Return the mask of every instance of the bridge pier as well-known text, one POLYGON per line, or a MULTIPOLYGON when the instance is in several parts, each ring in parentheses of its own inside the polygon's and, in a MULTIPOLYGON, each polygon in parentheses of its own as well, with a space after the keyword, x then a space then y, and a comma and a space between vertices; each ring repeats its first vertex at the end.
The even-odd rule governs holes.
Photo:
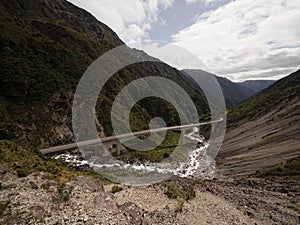
POLYGON ((185 133, 186 129, 182 129, 181 131, 180 144, 183 145, 185 144, 185 133))
MULTIPOLYGON (((80 147, 98 145, 99 143, 99 139, 94 139, 92 140, 88 140, 76 143, 72 143, 64 145, 57 146, 43 149, 40 150, 42 154, 48 154, 61 153, 65 151, 73 149, 77 149, 79 145, 80 147)), ((194 124, 185 125, 159 128, 151 130, 151 132, 158 132, 170 130, 183 130, 181 133, 181 141, 180 139, 181 144, 185 144, 185 130, 196 126, 199 126, 199 131, 201 125, 204 125, 216 123, 223 121, 223 118, 220 118, 220 119, 213 121, 206 122, 194 124)), ((103 143, 106 147, 108 144, 108 149, 112 149, 112 144, 109 144, 116 140, 123 139, 128 139, 129 137, 129 141, 133 136, 139 136, 147 134, 151 133, 150 132, 149 130, 144 130, 146 131, 141 131, 132 133, 124 134, 113 136, 101 138, 101 143, 103 143)), ((119 142, 115 143, 115 150, 116 154, 120 154, 122 151, 126 151, 126 148, 119 142)), ((212 126, 213 130, 214 126, 212 126)))
POLYGON ((105 143, 105 148, 108 149, 111 154, 115 156, 119 156, 121 153, 122 152, 126 150, 125 146, 118 140, 116 140, 109 142, 105 143))

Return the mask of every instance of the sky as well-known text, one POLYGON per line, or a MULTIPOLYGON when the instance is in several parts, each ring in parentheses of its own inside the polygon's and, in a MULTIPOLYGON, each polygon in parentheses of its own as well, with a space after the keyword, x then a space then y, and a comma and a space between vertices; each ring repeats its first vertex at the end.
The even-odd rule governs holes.
POLYGON ((125 43, 132 47, 139 48, 179 69, 202 69, 230 79, 234 81, 242 81, 250 79, 279 79, 300 68, 300 0, 173 0, 69 0, 74 4, 87 10, 99 20, 112 28, 125 43))

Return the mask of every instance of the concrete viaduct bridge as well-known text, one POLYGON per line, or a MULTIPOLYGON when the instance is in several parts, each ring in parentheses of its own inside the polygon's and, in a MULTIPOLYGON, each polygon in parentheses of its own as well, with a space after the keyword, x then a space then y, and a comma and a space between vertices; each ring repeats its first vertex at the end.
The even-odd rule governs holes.
MULTIPOLYGON (((198 123, 186 125, 167 127, 160 128, 130 133, 113 136, 105 137, 100 139, 102 144, 107 148, 110 149, 115 148, 117 152, 117 155, 125 148, 121 142, 119 140, 123 139, 124 140, 129 140, 133 138, 134 137, 138 137, 146 135, 150 133, 152 133, 171 130, 175 131, 182 130, 181 135, 181 143, 183 144, 185 143, 185 139, 184 135, 186 130, 195 127, 199 127, 205 125, 221 122, 223 119, 222 117, 221 119, 213 121, 198 123)), ((96 145, 100 143, 99 139, 93 139, 95 140, 91 140, 75 143, 74 143, 63 145, 52 147, 40 150, 42 154, 52 154, 61 153, 70 150, 75 149, 79 147, 92 146, 96 145)))

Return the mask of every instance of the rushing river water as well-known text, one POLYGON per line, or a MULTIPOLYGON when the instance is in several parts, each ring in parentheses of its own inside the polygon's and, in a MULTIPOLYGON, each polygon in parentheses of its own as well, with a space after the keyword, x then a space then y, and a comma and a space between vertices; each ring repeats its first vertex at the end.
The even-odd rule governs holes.
POLYGON ((79 155, 73 154, 68 153, 55 156, 56 159, 60 159, 76 167, 87 165, 91 167, 104 168, 115 167, 127 169, 129 168, 134 170, 139 171, 149 172, 156 171, 160 173, 171 173, 178 176, 183 177, 197 177, 201 178, 210 179, 214 178, 215 172, 215 161, 208 156, 207 152, 208 144, 205 140, 203 136, 199 135, 199 132, 197 128, 194 128, 192 132, 184 136, 197 142, 202 143, 202 146, 194 149, 190 151, 189 156, 187 162, 181 163, 175 168, 167 167, 159 163, 147 163, 147 165, 143 164, 121 164, 117 163, 109 164, 99 164, 82 159, 79 155))

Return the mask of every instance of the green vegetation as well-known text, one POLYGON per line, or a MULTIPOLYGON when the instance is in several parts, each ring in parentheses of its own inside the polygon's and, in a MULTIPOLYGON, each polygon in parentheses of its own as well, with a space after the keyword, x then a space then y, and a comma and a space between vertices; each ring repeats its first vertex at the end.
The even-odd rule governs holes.
POLYGON ((294 211, 299 212, 300 212, 300 209, 295 206, 291 205, 289 205, 286 207, 294 211))
MULTIPOLYGON (((0 2, 0 46, 3 51, 0 58, 1 67, 0 84, 1 89, 0 102, 0 140, 11 140, 23 146, 32 147, 39 147, 43 143, 47 145, 57 145, 71 142, 72 138, 71 134, 65 136, 62 140, 54 129, 62 126, 71 129, 71 111, 73 95, 81 76, 91 63, 106 51, 123 44, 114 32, 83 10, 76 7, 66 1, 54 1, 50 4, 41 4, 34 0, 23 1, 19 0, 6 0, 0 2)), ((112 134, 112 127, 110 121, 110 112, 113 101, 122 88, 134 80, 147 76, 158 76, 170 79, 181 86, 191 96, 201 116, 209 113, 209 108, 205 97, 202 92, 192 80, 173 68, 161 62, 147 62, 134 64, 120 70, 106 83, 104 88, 99 95, 99 99, 96 109, 97 116, 107 136, 112 134)), ((152 97, 143 99, 134 106, 130 114, 131 129, 135 131, 148 129, 148 124, 151 118, 158 116, 163 118, 169 126, 178 124, 179 118, 174 107, 161 98, 152 97)), ((26 175, 27 171, 19 170, 21 176, 26 175)), ((143 54, 145 53, 132 50, 132 54, 143 54)), ((167 87, 161 86, 168 92, 167 87)), ((137 87, 138 92, 141 87, 137 87)))
POLYGON ((139 151, 131 150, 127 153, 121 155, 119 158, 120 159, 124 161, 138 161, 142 162, 146 161, 153 162, 160 162, 164 159, 170 156, 177 145, 179 141, 180 137, 180 133, 171 131, 167 131, 166 137, 161 144, 156 148, 152 150, 143 152, 144 151, 139 151))
POLYGON ((166 187, 168 189, 165 192, 166 195, 170 198, 175 199, 179 197, 180 195, 180 189, 175 183, 171 182, 172 183, 168 183, 166 187))
POLYGON ((295 180, 300 180, 300 157, 296 157, 298 158, 294 158, 282 163, 272 168, 262 171, 260 171, 256 172, 255 176, 265 178, 267 178, 282 177, 295 180))
POLYGON ((249 120, 253 120, 275 108, 280 104, 284 103, 286 101, 293 99, 298 96, 300 96, 300 69, 290 75, 276 82, 272 85, 266 89, 254 96, 244 102, 237 107, 233 110, 228 113, 227 121, 227 125, 230 129, 238 126, 242 121, 249 120))
POLYGON ((188 201, 194 198, 196 195, 193 185, 189 185, 183 184, 185 185, 180 185, 176 183, 171 181, 166 184, 166 189, 165 193, 169 198, 176 199, 180 197, 180 198, 185 200, 188 201))
POLYGON ((56 181, 60 183, 64 183, 69 181, 80 175, 86 175, 93 176, 97 180, 107 183, 109 182, 106 180, 97 173, 92 171, 80 172, 75 171, 70 168, 67 164, 61 161, 50 158, 43 155, 36 150, 32 150, 21 147, 14 143, 10 141, 2 140, 0 143, 0 164, 4 164, 8 166, 12 170, 17 170, 17 175, 21 177, 27 176, 29 174, 38 171, 42 171, 46 173, 48 178, 56 181), (15 162, 22 164, 22 168, 15 168, 15 162))
POLYGON ((119 192, 123 190, 123 188, 117 185, 114 185, 112 188, 112 192, 113 194, 119 192))
POLYGON ((175 209, 175 212, 182 212, 183 206, 184 204, 184 200, 183 199, 179 199, 175 209))
POLYGON ((2 217, 10 202, 3 202, 5 203, 0 202, 0 217, 2 217))
POLYGON ((177 199, 178 202, 177 203, 175 210, 175 212, 182 212, 183 206, 185 201, 188 201, 196 197, 196 193, 194 189, 194 184, 184 183, 170 181, 166 183, 166 191, 164 192, 167 197, 173 199, 177 199))
POLYGON ((65 203, 69 201, 70 199, 73 188, 72 186, 68 187, 67 188, 65 183, 58 183, 57 188, 57 195, 53 197, 53 201, 59 203, 65 203))

